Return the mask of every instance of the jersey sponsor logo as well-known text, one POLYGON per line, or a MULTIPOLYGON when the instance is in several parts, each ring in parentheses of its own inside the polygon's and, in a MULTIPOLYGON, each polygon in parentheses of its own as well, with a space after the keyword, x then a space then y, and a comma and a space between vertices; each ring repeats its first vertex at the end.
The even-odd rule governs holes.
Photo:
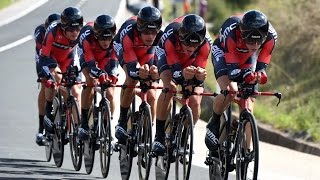
POLYGON ((83 49, 78 47, 77 48, 77 52, 78 56, 81 56, 83 53, 83 49))
POLYGON ((157 47, 155 53, 157 57, 157 59, 160 59, 162 55, 163 57, 165 54, 165 50, 159 47, 157 47))
POLYGON ((217 45, 213 45, 211 49, 212 55, 213 57, 214 55, 215 59, 219 59, 219 58, 224 56, 224 54, 223 50, 220 49, 217 45))
POLYGON ((61 44, 57 43, 58 42, 53 42, 53 45, 56 47, 63 49, 69 49, 73 48, 73 47, 61 44))
POLYGON ((228 35, 232 30, 236 28, 237 23, 234 23, 229 26, 222 32, 222 27, 219 32, 220 36, 220 40, 221 42, 225 42, 225 40, 228 35))
POLYGON ((170 36, 173 32, 173 28, 169 29, 168 31, 164 32, 161 38, 161 44, 163 45, 165 40, 169 37, 167 36, 170 36))
POLYGON ((38 38, 38 37, 40 34, 41 33, 39 29, 35 32, 34 37, 37 38, 38 38))
POLYGON ((235 69, 231 71, 230 74, 232 76, 238 75, 241 71, 240 69, 235 69))
POLYGON ((48 27, 47 27, 46 31, 49 31, 53 28, 57 26, 58 22, 57 21, 53 21, 53 23, 52 21, 48 27))
POLYGON ((244 53, 248 53, 250 51, 248 49, 236 48, 237 51, 244 53))
POLYGON ((39 55, 36 53, 35 56, 36 63, 39 63, 40 59, 39 55))
POLYGON ((81 45, 83 41, 90 33, 90 29, 87 30, 80 35, 80 43, 81 45))
POLYGON ((117 55, 118 56, 119 56, 122 49, 122 44, 120 43, 118 43, 114 41, 113 43, 113 47, 117 55))
POLYGON ((124 28, 120 33, 120 41, 122 41, 124 36, 132 29, 132 24, 130 24, 124 28))
POLYGON ((131 71, 129 72, 131 77, 138 77, 138 71, 133 72, 135 71, 131 71))
POLYGON ((175 78, 176 79, 181 77, 181 71, 175 71, 173 74, 173 78, 175 78))
POLYGON ((213 40, 208 32, 207 34, 206 32, 205 38, 208 42, 210 45, 211 47, 213 44, 213 40))

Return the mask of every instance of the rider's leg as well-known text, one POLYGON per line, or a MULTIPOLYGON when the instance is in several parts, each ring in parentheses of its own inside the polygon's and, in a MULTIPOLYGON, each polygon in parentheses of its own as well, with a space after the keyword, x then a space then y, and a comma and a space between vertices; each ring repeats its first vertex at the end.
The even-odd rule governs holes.
MULTIPOLYGON (((46 114, 44 118, 44 126, 47 132, 48 131, 49 133, 53 133, 53 129, 54 123, 53 125, 54 118, 52 113, 53 109, 53 100, 55 95, 57 91, 57 87, 52 88, 50 87, 45 87, 45 93, 46 105, 46 109, 45 107, 46 114)), ((54 77, 56 82, 60 82, 62 78, 62 75, 57 73, 57 72, 61 72, 59 67, 54 67, 49 69, 51 73, 54 77)))
POLYGON ((114 95, 115 87, 109 87, 106 91, 106 97, 109 101, 110 102, 110 106, 111 110, 110 108, 111 114, 111 120, 113 120, 114 110, 115 112, 115 107, 116 101, 115 103, 114 95))
POLYGON ((87 86, 84 88, 83 89, 81 95, 81 124, 79 128, 79 138, 83 140, 84 140, 88 139, 89 135, 88 115, 90 107, 91 107, 93 99, 93 89, 92 85, 93 85, 95 81, 89 74, 89 68, 83 66, 82 68, 82 72, 85 77, 87 86))
POLYGON ((39 90, 38 99, 38 106, 39 120, 39 124, 38 133, 43 133, 43 121, 45 113, 45 105, 46 101, 45 96, 45 87, 43 83, 41 83, 40 92, 39 90))
MULTIPOLYGON (((151 111, 152 121, 153 123, 156 117, 156 113, 157 103, 156 99, 157 91, 156 89, 151 89, 146 93, 148 93, 147 97, 149 98, 147 100, 151 107, 151 111)), ((153 87, 154 86, 158 85, 156 83, 152 83, 153 87)))
MULTIPOLYGON (((127 135, 127 127, 128 113, 129 109, 134 97, 134 88, 123 88, 125 89, 121 89, 120 109, 120 116, 118 121, 118 125, 116 126, 116 130, 115 135, 117 139, 118 139, 120 143, 125 143, 127 135)), ((125 64, 123 67, 126 75, 126 79, 123 85, 134 86, 137 84, 137 81, 131 78, 128 74, 127 69, 125 64)))
MULTIPOLYGON (((165 150, 164 144, 165 136, 165 124, 167 117, 170 112, 170 105, 173 95, 172 93, 167 93, 161 92, 157 102, 158 106, 157 105, 156 124, 156 130, 155 139, 153 144, 152 151, 159 155, 163 154, 165 150)), ((176 85, 171 81, 172 79, 172 74, 170 69, 167 69, 160 73, 160 79, 162 80, 164 89, 167 88, 170 90, 176 90, 176 85)))
MULTIPOLYGON (((200 106, 201 104, 202 96, 194 95, 196 96, 190 96, 189 101, 189 105, 192 110, 193 115, 193 119, 194 125, 196 124, 200 117, 201 110, 201 106, 200 106)), ((203 87, 195 87, 194 92, 199 94, 202 93, 203 93, 204 89, 203 87)))
MULTIPOLYGON (((210 121, 208 122, 206 135, 205 142, 208 148, 209 149, 213 151, 217 149, 219 134, 220 122, 220 118, 225 109, 229 106, 230 102, 234 99, 235 95, 229 95, 225 96, 221 94, 219 94, 215 99, 214 97, 213 106, 213 115, 210 121)), ((217 81, 221 90, 237 90, 237 84, 233 82, 230 81, 227 75, 223 75, 219 77, 218 77, 217 81)))

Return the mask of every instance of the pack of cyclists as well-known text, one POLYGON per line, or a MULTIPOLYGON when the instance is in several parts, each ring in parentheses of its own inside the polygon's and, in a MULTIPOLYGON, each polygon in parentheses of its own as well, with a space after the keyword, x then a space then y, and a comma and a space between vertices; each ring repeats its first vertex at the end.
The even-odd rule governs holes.
MULTIPOLYGON (((177 89, 177 85, 183 85, 187 82, 191 82, 196 85, 195 92, 200 93, 204 91, 203 84, 207 76, 206 67, 210 53, 214 67, 214 74, 219 85, 222 90, 236 90, 238 81, 255 84, 266 84, 268 77, 266 71, 278 36, 265 14, 256 10, 250 10, 241 15, 232 16, 224 22, 214 42, 207 31, 206 24, 202 17, 194 14, 188 14, 175 19, 164 28, 161 12, 156 7, 148 6, 141 9, 137 15, 128 19, 118 28, 113 17, 107 14, 101 14, 93 22, 89 22, 84 25, 83 16, 80 9, 73 7, 68 7, 60 14, 55 13, 48 16, 44 24, 39 25, 35 30, 36 50, 36 66, 38 77, 51 81, 59 82, 62 78, 61 73, 65 72, 70 64, 77 60, 76 53, 80 59, 81 71, 85 78, 85 84, 93 84, 97 82, 116 84, 119 77, 119 63, 125 74, 125 85, 136 85, 140 79, 150 78, 153 84, 162 83, 163 87, 173 91, 177 89)), ((160 96, 156 99, 156 90, 150 90, 148 97, 148 101, 151 107, 153 121, 156 126, 156 132, 152 149, 155 154, 162 156, 165 152, 165 135, 164 128, 166 118, 170 110, 170 103, 172 99, 172 94, 161 92, 160 96)), ((44 145, 43 130, 49 133, 53 133, 53 107, 52 102, 56 91, 55 87, 47 86, 48 83, 43 83, 38 98, 39 122, 39 129, 36 135, 36 142, 39 146, 44 145)), ((207 130, 204 142, 208 149, 214 152, 217 148, 220 117, 234 97, 230 94, 226 97, 219 95, 214 101, 211 121, 207 123, 207 130)), ((73 93, 79 103, 81 111, 81 124, 79 130, 79 140, 88 140, 88 113, 93 97, 93 88, 89 86, 83 88, 79 85, 75 85, 73 93)), ((120 108, 120 114, 114 135, 120 143, 125 143, 127 136, 127 119, 128 111, 134 95, 133 88, 121 89, 120 108)), ((189 103, 193 113, 194 124, 199 120, 201 109, 201 96, 193 95, 189 103)), ((111 103, 111 119, 113 119, 115 108, 114 88, 109 88, 106 96, 111 103)), ((250 108, 253 110, 254 97, 250 108)))

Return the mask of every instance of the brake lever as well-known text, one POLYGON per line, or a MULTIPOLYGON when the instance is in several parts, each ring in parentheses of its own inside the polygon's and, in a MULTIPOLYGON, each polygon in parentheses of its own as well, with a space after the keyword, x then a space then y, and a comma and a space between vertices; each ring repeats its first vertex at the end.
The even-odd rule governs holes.
POLYGON ((282 95, 282 94, 278 92, 273 94, 278 98, 278 100, 277 107, 279 105, 281 101, 282 95))

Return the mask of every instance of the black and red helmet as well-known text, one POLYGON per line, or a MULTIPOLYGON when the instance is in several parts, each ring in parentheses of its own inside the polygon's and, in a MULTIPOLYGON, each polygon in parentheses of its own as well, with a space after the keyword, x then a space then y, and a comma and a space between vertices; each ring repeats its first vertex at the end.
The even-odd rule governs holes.
POLYGON ((256 43, 261 44, 265 41, 268 34, 269 28, 269 23, 267 18, 266 15, 261 12, 257 10, 250 10, 245 13, 240 23, 240 29, 242 38, 244 39, 246 43, 252 44, 256 43))
POLYGON ((116 24, 113 18, 109 15, 99 15, 94 22, 94 27, 93 25, 94 33, 95 37, 98 39, 105 39, 103 40, 109 39, 113 39, 116 33, 116 24))
POLYGON ((65 9, 64 10, 61 15, 61 26, 63 30, 66 30, 68 28, 82 28, 83 26, 83 17, 81 12, 80 9, 73 7, 69 7, 65 9))
POLYGON ((162 25, 162 19, 161 12, 156 8, 151 6, 147 6, 139 10, 137 17, 137 30, 141 32, 147 29, 154 30, 160 30, 162 25))
POLYGON ((190 14, 185 16, 181 24, 181 26, 179 30, 179 40, 185 44, 189 45, 196 46, 200 45, 204 40, 206 35, 206 26, 205 22, 202 17, 199 16, 195 14, 190 14))

